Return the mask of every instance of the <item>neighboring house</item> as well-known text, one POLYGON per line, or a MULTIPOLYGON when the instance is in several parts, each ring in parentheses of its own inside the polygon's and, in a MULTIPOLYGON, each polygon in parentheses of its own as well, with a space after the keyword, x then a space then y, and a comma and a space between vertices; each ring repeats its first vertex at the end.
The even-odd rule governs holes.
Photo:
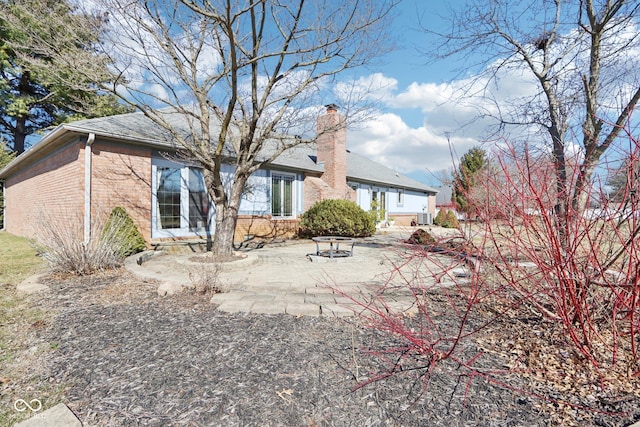
MULTIPOLYGON (((83 228, 85 240, 89 236, 92 224, 98 216, 105 215, 115 206, 123 206, 139 227, 147 242, 180 238, 201 237, 214 233, 213 205, 208 201, 200 168, 179 159, 170 135, 138 112, 60 125, 0 171, 5 193, 5 229, 12 234, 34 237, 43 221, 74 221, 83 228)), ((352 199, 365 210, 370 210, 372 199, 398 224, 408 225, 422 213, 435 214, 435 196, 438 191, 346 149, 346 128, 336 131, 320 133, 315 144, 302 144, 286 152, 251 176, 241 206, 236 234, 236 242, 251 236, 273 237, 297 232, 299 216, 317 201, 330 198, 352 199)), ((325 129, 343 119, 331 105, 318 121, 318 129, 325 129)), ((222 168, 228 174, 232 169, 231 162, 222 168)))
POLYGON ((445 211, 452 210, 456 211, 456 206, 453 200, 453 186, 449 184, 437 187, 436 188, 438 192, 436 196, 436 214, 440 209, 444 209, 445 211))

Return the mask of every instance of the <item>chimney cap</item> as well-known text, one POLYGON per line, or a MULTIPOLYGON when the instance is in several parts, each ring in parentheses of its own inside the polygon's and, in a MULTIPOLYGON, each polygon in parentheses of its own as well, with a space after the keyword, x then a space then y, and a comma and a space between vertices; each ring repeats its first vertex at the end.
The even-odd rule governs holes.
POLYGON ((327 112, 336 111, 338 110, 339 106, 334 103, 333 103, 325 105, 327 112))

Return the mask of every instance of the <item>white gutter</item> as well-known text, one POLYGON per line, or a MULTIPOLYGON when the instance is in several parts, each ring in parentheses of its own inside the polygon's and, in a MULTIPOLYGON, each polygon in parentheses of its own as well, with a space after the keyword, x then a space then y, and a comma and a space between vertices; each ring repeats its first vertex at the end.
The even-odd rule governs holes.
POLYGON ((91 209, 92 205, 91 200, 91 189, 92 167, 92 145, 95 139, 95 133, 89 133, 86 143, 85 150, 85 180, 84 203, 84 243, 85 245, 89 243, 91 239, 91 209))

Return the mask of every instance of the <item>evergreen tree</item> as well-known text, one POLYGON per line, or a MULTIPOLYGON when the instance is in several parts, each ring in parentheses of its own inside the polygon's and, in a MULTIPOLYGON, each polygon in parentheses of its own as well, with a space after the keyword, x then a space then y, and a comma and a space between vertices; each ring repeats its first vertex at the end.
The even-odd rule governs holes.
MULTIPOLYGON (((15 153, 11 153, 7 148, 4 142, 0 139, 0 170, 3 168, 15 157, 15 153)), ((2 186, 0 186, 0 229, 4 229, 4 219, 3 215, 4 209, 4 196, 2 186)))
POLYGON ((488 165, 488 161, 486 151, 479 147, 474 147, 462 156, 460 163, 454 177, 454 185, 453 200, 460 211, 468 213, 473 209, 472 204, 469 197, 477 181, 478 174, 488 165))
POLYGON ((627 158, 620 167, 611 174, 607 180, 607 185, 610 187, 608 192, 609 196, 609 200, 620 203, 628 201, 632 195, 637 195, 640 181, 640 162, 635 158, 627 158))
POLYGON ((92 29, 100 19, 79 13, 65 0, 11 0, 0 3, 0 135, 10 143, 15 153, 24 152, 27 137, 64 122, 119 113, 128 111, 119 105, 115 96, 101 93, 96 84, 85 77, 85 72, 79 73, 80 67, 92 67, 94 72, 100 73, 100 81, 114 81, 115 77, 109 74, 104 59, 98 56, 92 46, 97 40, 97 35, 92 29), (44 39, 50 41, 46 46, 33 41, 44 39))

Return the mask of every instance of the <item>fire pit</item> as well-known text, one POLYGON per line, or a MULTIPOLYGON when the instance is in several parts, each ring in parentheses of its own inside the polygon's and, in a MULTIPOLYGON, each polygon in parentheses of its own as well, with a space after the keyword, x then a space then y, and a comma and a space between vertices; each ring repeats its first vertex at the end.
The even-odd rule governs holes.
POLYGON ((349 257, 353 256, 353 249, 356 239, 348 237, 336 236, 319 236, 311 238, 316 244, 316 255, 319 256, 328 257, 332 259, 336 257, 349 257), (340 244, 347 245, 351 245, 349 250, 340 249, 340 244), (327 249, 321 250, 320 245, 329 243, 329 248, 327 249))

